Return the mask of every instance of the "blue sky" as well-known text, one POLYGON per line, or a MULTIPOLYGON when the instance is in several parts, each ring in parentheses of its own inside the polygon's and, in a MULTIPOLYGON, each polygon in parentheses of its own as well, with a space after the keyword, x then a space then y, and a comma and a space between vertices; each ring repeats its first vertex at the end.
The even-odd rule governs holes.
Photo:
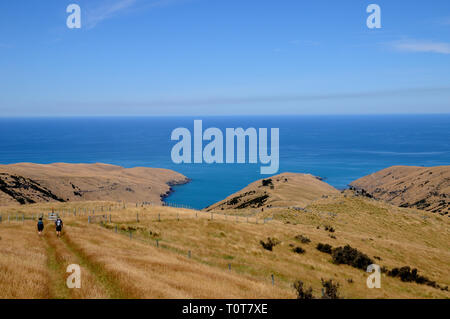
POLYGON ((242 0, 53 0, 40 1, 0 1, 0 116, 145 115, 313 114, 417 113, 450 113, 450 0, 423 1, 389 0, 358 1, 242 0), (66 28, 66 7, 72 3, 80 4, 82 12, 82 28, 78 30, 66 28), (377 3, 382 9, 382 29, 371 30, 366 27, 366 6, 377 3))

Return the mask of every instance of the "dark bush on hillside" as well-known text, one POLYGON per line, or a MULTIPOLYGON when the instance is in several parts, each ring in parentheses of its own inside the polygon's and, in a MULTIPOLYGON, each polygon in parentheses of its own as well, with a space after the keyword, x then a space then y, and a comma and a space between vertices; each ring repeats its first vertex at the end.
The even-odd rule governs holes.
POLYGON ((326 225, 324 226, 326 231, 333 232, 331 233, 335 232, 335 230, 332 226, 328 225, 326 225))
POLYGON ((275 238, 272 238, 268 237, 267 240, 267 242, 265 242, 261 240, 260 243, 264 249, 271 251, 272 251, 274 246, 278 245, 281 242, 275 238))
POLYGON ((307 289, 304 288, 304 283, 300 280, 296 280, 298 281, 294 282, 293 286, 296 291, 297 295, 297 299, 314 299, 312 292, 312 288, 310 287, 307 289))
POLYGON ((304 244, 307 244, 311 242, 311 240, 307 237, 300 234, 300 235, 295 236, 295 239, 299 241, 304 244))
POLYGON ((303 248, 300 247, 296 247, 292 249, 292 251, 298 254, 302 254, 306 252, 305 251, 303 248))
POLYGON ((400 278, 404 282, 414 282, 418 284, 422 284, 430 286, 434 288, 439 289, 444 291, 448 291, 448 286, 442 286, 424 276, 419 275, 416 268, 411 269, 408 265, 400 268, 394 268, 390 271, 386 271, 388 276, 400 278))
POLYGON ((262 182, 262 186, 272 186, 270 185, 274 186, 273 185, 272 179, 263 179, 262 182))
POLYGON ((262 195, 242 203, 235 208, 240 209, 241 209, 249 207, 258 208, 264 205, 267 200, 270 197, 267 195, 262 195))
POLYGON ((373 264, 373 261, 366 255, 354 248, 348 245, 336 248, 332 250, 332 259, 335 264, 346 264, 359 269, 366 270, 368 265, 373 264))
POLYGON ((339 294, 338 290, 339 288, 339 284, 337 283, 333 283, 332 279, 326 281, 322 279, 321 278, 323 288, 322 289, 322 299, 339 299, 339 294))
POLYGON ((332 246, 328 244, 318 243, 317 247, 315 248, 318 250, 324 253, 332 254, 330 253, 332 253, 332 246))
POLYGON ((398 277, 404 282, 415 282, 419 284, 426 284, 431 286, 435 286, 436 284, 435 282, 428 279, 427 277, 419 275, 417 269, 415 268, 411 269, 408 265, 400 268, 394 268, 390 271, 387 274, 392 277, 398 277))

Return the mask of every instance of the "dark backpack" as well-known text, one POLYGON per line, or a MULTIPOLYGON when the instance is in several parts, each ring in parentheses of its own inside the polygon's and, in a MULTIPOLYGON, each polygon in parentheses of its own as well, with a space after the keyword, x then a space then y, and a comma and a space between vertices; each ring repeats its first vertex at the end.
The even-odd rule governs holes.
POLYGON ((58 227, 61 226, 62 222, 61 220, 57 220, 56 223, 56 224, 58 227))

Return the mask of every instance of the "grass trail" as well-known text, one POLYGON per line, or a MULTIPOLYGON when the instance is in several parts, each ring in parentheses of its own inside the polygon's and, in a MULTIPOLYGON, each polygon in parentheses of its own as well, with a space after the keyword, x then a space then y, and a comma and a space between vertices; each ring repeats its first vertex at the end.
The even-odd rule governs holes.
POLYGON ((66 246, 69 251, 76 257, 78 261, 80 266, 88 270, 95 278, 98 283, 104 290, 107 294, 109 298, 118 299, 131 298, 137 298, 137 296, 131 296, 125 295, 124 291, 118 282, 113 275, 108 272, 103 265, 95 261, 86 254, 85 255, 84 251, 73 242, 67 232, 66 232, 62 239, 66 246))
POLYGON ((73 251, 73 250, 67 243, 64 237, 68 235, 66 230, 61 238, 57 238, 52 228, 47 230, 44 236, 47 250, 49 275, 49 297, 54 299, 83 298, 107 298, 116 296, 108 291, 107 286, 103 285, 103 281, 98 277, 96 272, 90 271, 93 267, 81 256, 73 251), (66 271, 68 264, 78 264, 81 268, 81 281, 82 285, 80 289, 69 289, 66 284, 66 280, 69 274, 66 271))
POLYGON ((66 267, 63 259, 61 253, 57 249, 57 244, 55 241, 54 234, 52 234, 47 230, 43 236, 47 254, 48 279, 49 283, 48 282, 49 298, 52 299, 67 299, 71 298, 71 294, 69 290, 66 285, 66 267))

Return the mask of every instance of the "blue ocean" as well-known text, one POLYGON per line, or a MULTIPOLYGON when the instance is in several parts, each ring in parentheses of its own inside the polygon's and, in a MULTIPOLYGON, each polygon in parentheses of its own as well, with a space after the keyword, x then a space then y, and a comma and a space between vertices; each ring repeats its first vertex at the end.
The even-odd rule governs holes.
POLYGON ((48 163, 58 162, 79 163, 108 163, 128 167, 140 166, 168 168, 180 172, 193 180, 188 184, 175 187, 175 192, 166 200, 172 203, 188 205, 195 208, 203 208, 224 198, 255 180, 265 177, 260 174, 260 164, 174 164, 171 159, 171 149, 176 142, 170 140, 172 130, 182 126, 193 131, 194 119, 203 119, 203 128, 214 127, 223 129, 228 128, 280 128, 280 172, 303 172, 322 177, 328 183, 340 189, 345 188, 353 180, 392 165, 436 166, 450 164, 450 115, 356 115, 351 116, 258 116, 214 117, 126 117, 62 118, 0 118, 0 164, 7 164, 21 162, 48 163))

